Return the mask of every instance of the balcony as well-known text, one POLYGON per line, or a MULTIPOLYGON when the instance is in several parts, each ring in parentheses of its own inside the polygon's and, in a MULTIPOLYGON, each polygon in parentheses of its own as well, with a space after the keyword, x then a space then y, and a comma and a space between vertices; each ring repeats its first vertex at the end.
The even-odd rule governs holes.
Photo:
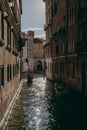
POLYGON ((49 43, 50 43, 51 39, 52 38, 48 37, 46 42, 49 43))
POLYGON ((5 42, 4 44, 4 40, 0 39, 0 47, 4 46, 5 42))
POLYGON ((9 2, 9 7, 14 8, 14 2, 9 2))
POLYGON ((53 32, 52 38, 53 40, 57 40, 58 38, 58 34, 57 30, 54 34, 53 32))
POLYGON ((82 7, 84 8, 79 8, 78 11, 78 21, 79 23, 83 23, 87 22, 87 7, 82 7))
POLYGON ((12 46, 8 45, 7 44, 6 49, 9 53, 11 51, 11 47, 12 46))
POLYGON ((82 53, 87 52, 87 41, 81 41, 77 43, 76 47, 75 52, 79 54, 82 53))
POLYGON ((23 46, 25 46, 25 41, 28 39, 24 39, 20 38, 18 42, 18 51, 20 52, 21 51, 23 46))
POLYGON ((13 50, 12 53, 13 55, 18 56, 19 55, 17 51, 15 50, 13 50))
POLYGON ((44 31, 46 31, 48 27, 46 23, 44 26, 44 31))
POLYGON ((65 27, 60 27, 59 31, 58 32, 58 36, 66 35, 65 34, 65 27))

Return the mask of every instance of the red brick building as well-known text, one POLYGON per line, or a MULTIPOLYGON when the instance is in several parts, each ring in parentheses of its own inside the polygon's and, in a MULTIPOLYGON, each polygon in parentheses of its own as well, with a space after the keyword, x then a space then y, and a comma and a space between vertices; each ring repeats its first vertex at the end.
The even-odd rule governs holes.
POLYGON ((87 61, 87 46, 86 48, 87 40, 87 1, 85 0, 54 0, 48 1, 50 0, 45 0, 46 8, 46 25, 45 29, 46 33, 46 44, 45 46, 46 56, 50 57, 50 61, 48 58, 47 63, 47 71, 49 71, 49 72, 51 76, 48 75, 48 72, 47 74, 47 78, 49 79, 56 80, 54 79, 60 80, 66 84, 70 86, 72 86, 84 93, 86 92, 87 86, 87 82, 86 84, 87 78, 87 71, 86 67, 87 61), (51 5, 49 9, 48 5, 49 1, 51 5), (50 16, 50 24, 47 23, 50 16), (49 35, 50 33, 50 40, 48 43, 49 35), (50 13, 48 13, 48 11, 50 8, 50 13), (51 61, 51 63, 49 66, 49 62, 51 61), (47 14, 49 15, 47 18, 47 14))
POLYGON ((84 95, 84 92, 87 96, 87 66, 86 68, 87 64, 87 0, 78 0, 78 40, 76 48, 76 51, 78 55, 77 61, 78 61, 77 69, 78 71, 79 84, 81 91, 84 95))
POLYGON ((44 52, 43 41, 45 40, 38 38, 34 38, 33 43, 33 53, 34 67, 34 71, 37 72, 42 72, 45 64, 45 59, 44 52))
POLYGON ((51 28, 52 36, 51 40, 52 44, 51 42, 52 46, 52 71, 53 69, 52 74, 53 72, 52 76, 53 74, 53 80, 57 79, 64 78, 65 74, 65 68, 64 70, 66 63, 65 65, 66 58, 66 54, 65 56, 66 50, 65 52, 66 46, 66 25, 67 27, 66 19, 66 15, 67 7, 65 3, 65 1, 61 1, 61 0, 59 1, 52 1, 52 30, 51 28))
POLYGON ((52 47, 51 40, 51 24, 52 26, 51 22, 52 18, 51 17, 51 10, 52 2, 49 0, 46 1, 44 0, 46 5, 46 9, 45 14, 46 18, 46 22, 44 26, 44 30, 46 31, 46 42, 44 46, 45 50, 46 66, 47 64, 46 77, 51 80, 52 80, 52 56, 51 51, 52 47))

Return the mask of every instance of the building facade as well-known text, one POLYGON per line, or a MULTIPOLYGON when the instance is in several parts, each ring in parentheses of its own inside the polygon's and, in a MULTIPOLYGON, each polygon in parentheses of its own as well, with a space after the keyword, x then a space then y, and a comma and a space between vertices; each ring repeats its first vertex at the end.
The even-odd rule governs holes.
POLYGON ((44 0, 46 6, 45 7, 46 11, 45 9, 46 22, 44 26, 44 30, 46 31, 46 40, 44 46, 45 53, 46 63, 47 68, 46 71, 46 77, 50 80, 52 80, 52 50, 53 52, 52 48, 51 39, 52 35, 51 37, 52 33, 51 31, 52 29, 51 15, 51 11, 52 1, 51 0, 47 0, 47 1, 44 0))
POLYGON ((21 31, 21 20, 22 6, 21 0, 17 0, 13 1, 9 0, 0 0, 0 130, 4 120, 4 116, 6 116, 6 113, 11 102, 14 96, 15 95, 20 83, 20 50, 22 46, 21 31))
POLYGON ((87 95, 87 2, 86 0, 82 1, 84 0, 78 0, 78 15, 77 13, 78 21, 78 41, 76 45, 77 60, 78 64, 77 69, 78 73, 78 77, 77 75, 79 81, 77 82, 79 82, 79 86, 81 90, 82 94, 83 94, 87 95))
POLYGON ((38 38, 34 38, 33 45, 33 52, 34 56, 33 54, 34 58, 33 56, 34 60, 34 72, 43 72, 43 71, 45 64, 45 57, 44 52, 43 41, 45 40, 38 38))
MULTIPOLYGON (((52 75, 52 80, 56 80, 60 81, 69 86, 73 87, 83 93, 87 95, 87 71, 86 64, 87 66, 87 54, 86 56, 87 50, 86 46, 87 42, 87 1, 85 0, 50 0, 44 0, 46 6, 46 13, 45 11, 46 17, 46 22, 45 26, 46 36, 46 44, 45 49, 46 57, 51 57, 51 64, 50 66, 47 62, 47 71, 49 71, 50 75, 52 75), (50 35, 50 41, 48 40, 49 38, 49 33, 50 35), (51 3, 50 9, 48 5, 49 4, 50 5, 51 3), (49 22, 48 24, 48 20, 49 18, 49 22), (51 51, 51 56, 50 54, 51 51), (48 17, 47 15, 48 13, 48 17)), ((50 77, 47 72, 47 78, 50 79, 51 79, 50 77)), ((49 58, 48 61, 49 62, 50 62, 49 58)))
POLYGON ((34 31, 30 30, 27 32, 28 38, 28 45, 27 49, 28 61, 28 70, 31 72, 33 72, 34 66, 33 51, 33 43, 34 35, 34 31))
POLYGON ((21 68, 22 72, 28 72, 28 38, 27 33, 23 32, 22 34, 22 38, 25 40, 25 44, 22 49, 21 51, 22 61, 22 65, 21 63, 22 67, 21 68))

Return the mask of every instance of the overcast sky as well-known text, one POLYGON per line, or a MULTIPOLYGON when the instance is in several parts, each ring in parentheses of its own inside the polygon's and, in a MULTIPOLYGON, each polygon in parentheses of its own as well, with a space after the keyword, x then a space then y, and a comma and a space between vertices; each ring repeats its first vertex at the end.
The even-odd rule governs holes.
POLYGON ((45 2, 44 4, 43 0, 22 0, 22 9, 23 15, 22 13, 21 21, 22 31, 34 30, 35 32, 35 37, 39 37, 43 38, 45 34, 44 29, 43 31, 43 27, 45 23, 45 2))

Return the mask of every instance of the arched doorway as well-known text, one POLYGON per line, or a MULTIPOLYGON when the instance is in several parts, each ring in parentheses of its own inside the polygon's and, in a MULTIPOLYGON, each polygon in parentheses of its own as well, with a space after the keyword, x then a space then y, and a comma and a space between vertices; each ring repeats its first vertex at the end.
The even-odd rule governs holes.
POLYGON ((37 63, 37 71, 40 71, 38 72, 42 71, 42 61, 39 60, 37 63))

